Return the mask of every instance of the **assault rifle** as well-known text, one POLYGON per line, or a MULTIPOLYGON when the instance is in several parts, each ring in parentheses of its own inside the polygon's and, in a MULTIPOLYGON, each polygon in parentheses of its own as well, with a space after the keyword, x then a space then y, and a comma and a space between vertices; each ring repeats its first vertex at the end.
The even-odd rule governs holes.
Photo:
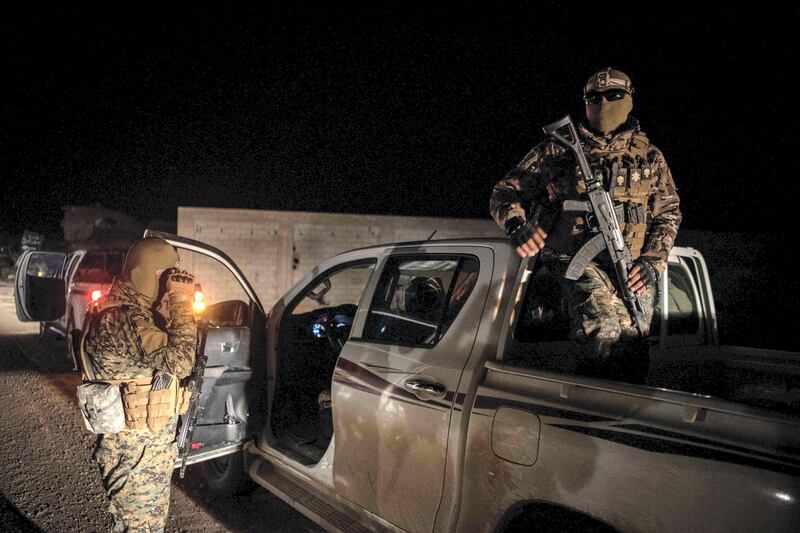
POLYGON ((603 187, 602 172, 595 175, 588 163, 571 117, 567 116, 542 128, 544 132, 574 152, 581 170, 589 201, 564 200, 563 210, 569 212, 582 212, 587 214, 587 222, 593 232, 598 233, 578 251, 569 264, 565 277, 571 280, 577 280, 592 260, 604 249, 608 251, 615 270, 617 279, 625 304, 640 335, 645 336, 646 327, 643 308, 639 296, 632 292, 627 285, 628 274, 632 264, 631 252, 624 241, 614 205, 608 192, 603 187), (569 138, 564 137, 559 131, 567 127, 569 134, 569 138))
POLYGON ((202 390, 202 385, 207 359, 204 354, 206 335, 206 331, 199 331, 196 343, 196 356, 187 387, 190 393, 190 399, 187 411, 182 417, 182 423, 177 437, 178 459, 181 465, 179 472, 180 479, 184 477, 185 473, 187 457, 192 445, 192 439, 197 420, 201 410, 199 403, 202 390))

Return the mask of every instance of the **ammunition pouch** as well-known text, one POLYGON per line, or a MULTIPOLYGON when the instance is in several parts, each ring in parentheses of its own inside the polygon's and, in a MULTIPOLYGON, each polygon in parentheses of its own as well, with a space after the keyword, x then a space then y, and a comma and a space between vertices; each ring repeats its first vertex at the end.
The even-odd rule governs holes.
POLYGON ((647 211, 644 205, 631 202, 626 202, 624 203, 619 203, 615 205, 615 214, 620 225, 627 224, 633 224, 635 225, 647 223, 646 212, 647 211))
POLYGON ((173 379, 168 387, 160 390, 153 390, 149 379, 144 383, 140 380, 123 380, 120 386, 121 388, 127 428, 132 430, 147 429, 155 433, 162 431, 174 416, 185 413, 188 408, 188 392, 178 385, 178 379, 173 379))
POLYGON ((160 432, 167 424, 172 417, 176 414, 177 406, 177 393, 178 389, 175 379, 167 389, 156 390, 151 390, 148 395, 148 400, 146 408, 146 420, 148 428, 154 432, 160 432))
POLYGON ((148 430, 155 433, 162 431, 173 417, 185 413, 188 408, 190 394, 187 389, 179 386, 177 379, 173 379, 169 387, 158 390, 152 390, 152 378, 105 380, 85 383, 78 387, 78 399, 87 429, 95 433, 115 433, 123 430, 138 431, 148 430))
POLYGON ((148 429, 148 406, 151 389, 151 378, 135 380, 117 380, 111 381, 119 385, 125 412, 126 428, 130 430, 141 430, 148 429))
POLYGON ((633 258, 638 257, 644 245, 648 227, 647 212, 645 205, 633 202, 624 202, 615 204, 615 213, 621 228, 623 237, 630 249, 633 258))

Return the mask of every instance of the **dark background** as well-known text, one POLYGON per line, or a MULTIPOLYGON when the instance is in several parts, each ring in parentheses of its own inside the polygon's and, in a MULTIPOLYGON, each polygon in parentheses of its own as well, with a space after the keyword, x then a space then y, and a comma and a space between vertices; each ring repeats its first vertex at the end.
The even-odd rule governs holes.
POLYGON ((334 9, 273 5, 257 9, 226 3, 223 10, 197 4, 122 8, 100 4, 60 7, 35 5, 26 13, 7 13, 0 20, 3 60, 0 106, 0 184, 4 198, 0 216, 3 232, 15 234, 26 228, 58 236, 62 205, 99 204, 147 220, 175 219, 177 205, 487 218, 490 188, 542 138, 541 126, 566 114, 582 117, 581 86, 592 72, 610 65, 630 74, 636 89, 633 113, 670 164, 682 201, 685 231, 725 232, 726 259, 750 268, 769 295, 754 312, 782 314, 782 330, 795 329, 790 317, 800 294, 794 271, 798 198, 796 114, 797 71, 793 41, 798 29, 798 9, 755 2, 741 8, 681 3, 590 2, 566 8, 496 3, 437 8, 401 3, 381 8, 367 2, 334 9))

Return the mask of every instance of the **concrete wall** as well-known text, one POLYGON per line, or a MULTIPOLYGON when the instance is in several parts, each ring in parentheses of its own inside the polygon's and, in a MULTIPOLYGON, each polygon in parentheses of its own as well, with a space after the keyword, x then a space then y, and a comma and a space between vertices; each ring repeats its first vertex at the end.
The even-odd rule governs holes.
MULTIPOLYGON (((502 237, 502 233, 492 220, 343 214, 256 210, 178 207, 178 234, 210 244, 225 252, 237 263, 256 290, 264 305, 269 308, 290 288, 315 266, 331 256, 355 248, 377 244, 427 239, 436 230, 433 240, 461 237, 502 237)), ((232 298, 241 298, 232 277, 223 276, 205 261, 182 257, 182 265, 195 272, 210 304, 232 298)))

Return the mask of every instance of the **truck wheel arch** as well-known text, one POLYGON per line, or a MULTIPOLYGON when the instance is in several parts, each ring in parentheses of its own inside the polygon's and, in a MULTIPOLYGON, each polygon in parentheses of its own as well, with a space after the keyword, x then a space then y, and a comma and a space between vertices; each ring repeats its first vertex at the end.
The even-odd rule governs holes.
POLYGON ((549 532, 580 531, 603 533, 613 533, 619 530, 606 523, 587 514, 565 507, 542 501, 522 501, 508 509, 499 522, 495 531, 499 533, 517 533, 533 531, 549 532))

